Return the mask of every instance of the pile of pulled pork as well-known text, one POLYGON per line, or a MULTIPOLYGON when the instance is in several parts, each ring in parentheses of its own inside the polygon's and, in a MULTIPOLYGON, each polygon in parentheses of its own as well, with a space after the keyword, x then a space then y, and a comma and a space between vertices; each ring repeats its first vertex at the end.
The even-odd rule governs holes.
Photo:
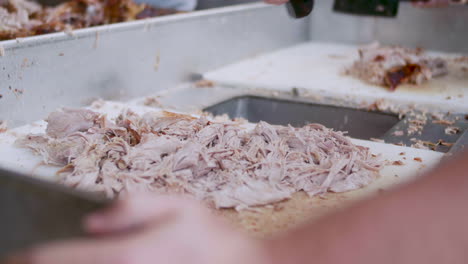
POLYGON ((399 86, 403 84, 412 84, 419 85, 434 78, 448 74, 448 68, 446 60, 427 56, 422 49, 413 49, 396 46, 382 46, 377 43, 362 47, 359 51, 359 58, 347 71, 347 73, 365 81, 369 83, 387 87, 391 90, 395 90, 399 86))
POLYGON ((146 4, 138 4, 131 0, 70 0, 53 7, 48 7, 42 6, 33 1, 25 0, 0 0, 0 40, 4 40, 43 34, 47 33, 64 31, 94 26, 127 21, 176 13, 176 11, 164 9, 156 8, 146 4))
POLYGON ((65 166, 59 173, 61 182, 68 186, 90 191, 104 192, 109 197, 114 197, 120 193, 131 193, 139 191, 150 191, 158 193, 180 193, 189 194, 218 208, 235 208, 239 210, 252 206, 266 205, 290 198, 293 193, 301 191, 314 195, 330 192, 343 192, 360 188, 369 184, 378 176, 383 163, 379 158, 371 154, 368 148, 355 145, 341 132, 336 132, 316 123, 299 128, 276 126, 263 122, 254 125, 239 121, 210 121, 204 117, 199 118, 166 112, 150 112, 140 116, 128 110, 122 112, 115 122, 111 122, 103 115, 84 109, 64 109, 50 114, 47 120, 48 124, 46 134, 28 135, 16 141, 20 146, 29 148, 43 157, 44 163, 65 166))

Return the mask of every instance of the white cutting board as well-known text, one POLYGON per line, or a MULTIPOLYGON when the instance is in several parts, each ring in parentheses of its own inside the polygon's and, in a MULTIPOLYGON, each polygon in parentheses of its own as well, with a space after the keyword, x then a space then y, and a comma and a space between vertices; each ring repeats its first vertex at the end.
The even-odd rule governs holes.
MULTIPOLYGON (((208 73, 204 74, 205 79, 211 80, 222 85, 234 86, 281 91, 290 91, 294 87, 305 89, 313 95, 326 96, 355 102, 359 104, 370 104, 380 99, 385 99, 393 105, 412 106, 432 111, 436 110, 468 113, 468 71, 457 70, 446 76, 433 80, 420 86, 408 85, 401 86, 394 93, 380 86, 368 84, 362 81, 343 74, 345 68, 351 65, 358 57, 358 46, 329 43, 315 43, 311 42, 245 60, 208 73)), ((452 57, 460 55, 452 54, 446 54, 431 52, 435 55, 440 55, 452 57)))
MULTIPOLYGON (((386 144, 362 140, 352 139, 355 144, 362 145, 370 148, 371 152, 376 155, 381 154, 383 158, 392 161, 401 161, 405 164, 401 166, 388 165, 381 172, 382 177, 374 184, 366 187, 369 191, 387 187, 412 179, 426 170, 431 168, 438 164, 443 155, 442 153, 426 150, 417 149, 386 144), (414 158, 421 158, 422 162, 415 161, 414 158), (406 153, 401 156, 400 153, 406 153)), ((32 175, 48 180, 56 180, 55 174, 59 167, 41 165, 41 157, 34 155, 30 150, 14 146, 15 140, 20 136, 32 133, 45 133, 46 121, 38 121, 33 124, 13 129, 4 133, 0 133, 0 167, 32 175)), ((114 120, 123 109, 130 109, 138 114, 142 114, 149 111, 160 111, 160 109, 151 108, 139 105, 134 105, 112 102, 102 102, 99 108, 91 107, 89 108, 95 111, 107 114, 108 118, 114 120)))

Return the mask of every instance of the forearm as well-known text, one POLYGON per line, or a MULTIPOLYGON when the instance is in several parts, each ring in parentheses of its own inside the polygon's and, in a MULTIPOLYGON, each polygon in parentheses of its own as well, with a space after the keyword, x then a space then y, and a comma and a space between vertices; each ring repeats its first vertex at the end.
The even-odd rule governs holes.
POLYGON ((267 249, 273 256, 274 263, 345 263, 349 264, 386 263, 465 263, 468 258, 468 229, 466 225, 468 221, 468 160, 466 155, 464 161, 460 160, 444 165, 417 182, 371 200, 366 201, 330 216, 269 242, 267 249))

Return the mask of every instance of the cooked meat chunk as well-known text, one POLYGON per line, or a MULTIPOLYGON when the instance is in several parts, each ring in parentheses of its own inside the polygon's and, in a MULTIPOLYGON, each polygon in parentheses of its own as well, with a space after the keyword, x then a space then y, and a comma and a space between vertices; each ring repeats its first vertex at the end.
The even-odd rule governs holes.
POLYGON ((99 114, 88 110, 82 109, 64 109, 60 111, 52 112, 47 119, 48 124, 46 132, 50 137, 55 138, 63 138, 77 132, 86 132, 89 128, 93 127, 95 122, 98 118, 99 114))
POLYGON ((34 2, 29 1, 25 0, 8 0, 10 1, 0 2, 0 40, 5 39, 4 35, 13 34, 16 32, 21 35, 23 32, 28 31, 40 24, 40 21, 33 18, 33 15, 41 11, 41 7, 34 2))
POLYGON ((447 62, 441 58, 433 58, 426 55, 423 50, 405 48, 397 46, 382 46, 377 43, 364 47, 359 50, 359 59, 349 68, 347 72, 352 75, 369 83, 389 87, 392 91, 402 84, 414 84, 419 85, 436 77, 444 75, 448 73, 447 62))
POLYGON ((0 121, 0 133, 3 133, 7 131, 8 129, 8 125, 7 121, 1 120, 0 121))
POLYGON ((114 123, 91 111, 66 109, 49 114, 47 133, 42 135, 29 135, 17 141, 20 146, 27 147, 43 157, 45 162, 65 166, 60 172, 61 180, 65 185, 89 191, 105 192, 109 198, 119 194, 147 190, 160 193, 186 193, 221 208, 243 208, 273 203, 289 198, 294 192, 305 191, 311 196, 328 192, 342 192, 360 188, 372 182, 377 177, 383 162, 371 154, 367 148, 355 145, 340 132, 336 132, 318 124, 312 124, 299 128, 271 125, 262 121, 249 130, 240 124, 251 125, 233 121, 210 121, 203 117, 199 118, 171 113, 151 112, 141 116, 125 110, 114 123))
POLYGON ((43 157, 44 163, 54 165, 62 165, 67 164, 81 155, 85 149, 87 143, 87 139, 83 134, 77 133, 78 134, 71 135, 65 138, 56 139, 51 137, 46 138, 41 135, 30 135, 17 141, 17 144, 20 146, 27 147, 43 157))

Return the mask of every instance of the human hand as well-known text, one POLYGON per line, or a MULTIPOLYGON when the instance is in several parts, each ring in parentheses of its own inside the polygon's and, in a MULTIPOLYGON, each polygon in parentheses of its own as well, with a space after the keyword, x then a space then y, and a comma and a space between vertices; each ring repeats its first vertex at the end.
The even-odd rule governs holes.
POLYGON ((188 263, 199 264, 217 264, 222 263, 231 264, 259 264, 268 263, 265 259, 262 246, 259 242, 252 239, 235 230, 194 201, 171 197, 151 196, 145 195, 117 202, 114 206, 106 210, 90 216, 85 221, 85 228, 90 234, 97 235, 93 238, 54 242, 50 244, 37 247, 10 258, 4 263, 9 264, 153 264, 184 264, 188 263))
POLYGON ((431 8, 444 7, 448 6, 451 2, 450 0, 413 0, 413 5, 417 7, 429 7, 431 8))
POLYGON ((263 0, 267 3, 277 5, 285 4, 286 3, 290 1, 288 0, 263 0))

